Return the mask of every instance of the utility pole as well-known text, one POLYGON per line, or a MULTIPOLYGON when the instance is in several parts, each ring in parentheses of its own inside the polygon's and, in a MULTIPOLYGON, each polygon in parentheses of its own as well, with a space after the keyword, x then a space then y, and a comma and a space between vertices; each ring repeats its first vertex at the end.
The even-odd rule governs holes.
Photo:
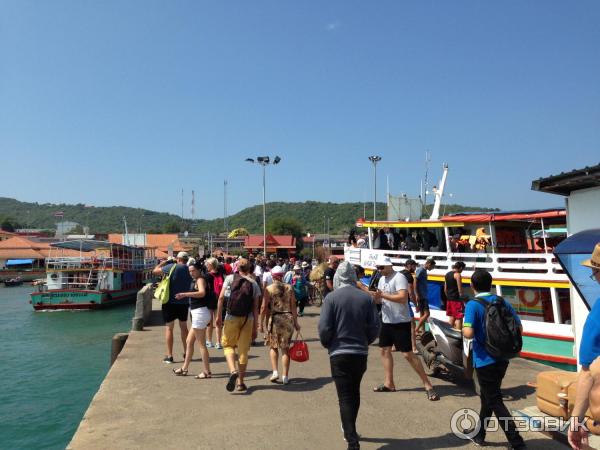
POLYGON ((372 162, 374 170, 374 190, 373 211, 373 221, 376 221, 376 209, 377 187, 377 174, 376 167, 378 162, 382 159, 380 156, 374 155, 368 157, 371 162, 372 162))
POLYGON ((228 235, 229 233, 228 228, 228 221, 227 200, 227 187, 228 183, 227 180, 224 180, 224 225, 226 236, 226 252, 228 255, 228 235))
POLYGON ((278 164, 281 160, 280 156, 275 156, 272 163, 269 156, 260 156, 255 159, 249 158, 246 159, 247 162, 260 164, 262 167, 262 180, 263 214, 263 248, 264 256, 267 257, 266 227, 266 176, 265 169, 268 164, 272 164, 274 165, 278 164))

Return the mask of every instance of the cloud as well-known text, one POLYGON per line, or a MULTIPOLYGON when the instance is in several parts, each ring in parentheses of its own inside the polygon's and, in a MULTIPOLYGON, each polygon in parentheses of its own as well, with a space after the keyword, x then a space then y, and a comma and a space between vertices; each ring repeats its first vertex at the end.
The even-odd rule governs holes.
POLYGON ((326 25, 326 30, 330 32, 331 32, 335 31, 341 27, 341 23, 339 21, 335 20, 336 21, 331 22, 326 25))

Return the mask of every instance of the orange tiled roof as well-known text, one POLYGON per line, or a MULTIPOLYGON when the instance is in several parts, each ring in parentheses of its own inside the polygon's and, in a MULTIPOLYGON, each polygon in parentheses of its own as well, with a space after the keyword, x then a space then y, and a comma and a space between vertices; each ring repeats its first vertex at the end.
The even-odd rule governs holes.
POLYGON ((27 249, 0 249, 0 259, 44 259, 44 256, 38 252, 32 249, 27 249))

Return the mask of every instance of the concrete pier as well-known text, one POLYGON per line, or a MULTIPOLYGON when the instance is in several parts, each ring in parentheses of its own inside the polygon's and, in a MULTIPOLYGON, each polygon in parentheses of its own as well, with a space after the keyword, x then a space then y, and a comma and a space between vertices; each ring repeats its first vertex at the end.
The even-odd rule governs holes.
MULTIPOLYGON (((175 364, 169 365, 162 362, 165 353, 164 330, 159 321, 159 305, 155 303, 150 322, 144 325, 145 331, 131 331, 125 345, 94 398, 68 448, 73 449, 173 449, 188 448, 211 449, 346 449, 340 427, 339 410, 334 386, 331 382, 328 355, 317 341, 318 308, 307 308, 308 315, 300 319, 303 334, 310 347, 310 361, 301 364, 292 362, 289 385, 272 384, 268 379, 271 371, 267 350, 264 346, 252 347, 247 379, 248 393, 227 393, 225 387, 228 373, 222 350, 210 349, 213 379, 197 380, 192 377, 202 369, 197 348, 187 377, 175 377, 171 370, 181 366, 182 351, 178 327, 175 332, 175 364)), ((383 372, 377 347, 372 346, 361 390, 361 407, 357 423, 363 449, 430 449, 475 448, 471 443, 458 439, 450 429, 451 415, 463 408, 479 409, 479 399, 471 388, 438 379, 431 379, 442 399, 436 403, 428 401, 418 378, 399 353, 395 353, 395 371, 396 393, 373 393, 372 388, 382 382, 383 372)), ((517 358, 511 364, 504 385, 508 409, 514 410, 535 404, 535 391, 525 383, 535 381, 536 373, 549 367, 517 358)), ((531 450, 566 449, 562 445, 537 433, 525 433, 524 437, 531 450)), ((503 432, 489 432, 487 438, 491 449, 506 449, 506 441, 503 432)))

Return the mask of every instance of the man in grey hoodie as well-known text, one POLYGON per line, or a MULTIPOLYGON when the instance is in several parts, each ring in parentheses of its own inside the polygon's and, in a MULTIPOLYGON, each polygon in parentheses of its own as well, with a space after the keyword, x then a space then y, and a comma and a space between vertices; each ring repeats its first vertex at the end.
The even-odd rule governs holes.
POLYGON ((341 262, 333 279, 336 289, 327 295, 322 306, 318 329, 321 343, 328 350, 332 375, 337 391, 344 437, 348 444, 348 449, 360 449, 359 438, 356 429, 356 420, 360 405, 360 384, 367 365, 368 347, 378 335, 380 325, 376 308, 370 295, 356 287, 357 278, 355 270, 349 262, 341 262))

